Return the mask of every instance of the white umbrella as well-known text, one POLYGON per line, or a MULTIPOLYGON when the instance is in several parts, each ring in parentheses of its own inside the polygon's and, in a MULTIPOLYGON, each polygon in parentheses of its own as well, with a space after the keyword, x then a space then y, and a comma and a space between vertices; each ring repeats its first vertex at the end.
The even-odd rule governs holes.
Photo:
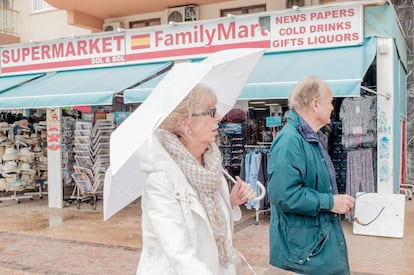
POLYGON ((138 155, 139 150, 152 135, 153 131, 157 129, 160 124, 198 83, 209 85, 215 91, 218 100, 217 109, 220 115, 224 116, 234 105, 242 89, 260 58, 264 54, 264 49, 233 49, 214 53, 200 63, 184 63, 176 64, 160 82, 147 99, 112 133, 110 141, 110 165, 105 175, 104 190, 104 220, 108 219, 121 209, 136 199, 142 194, 144 177, 140 171, 140 167, 138 155))

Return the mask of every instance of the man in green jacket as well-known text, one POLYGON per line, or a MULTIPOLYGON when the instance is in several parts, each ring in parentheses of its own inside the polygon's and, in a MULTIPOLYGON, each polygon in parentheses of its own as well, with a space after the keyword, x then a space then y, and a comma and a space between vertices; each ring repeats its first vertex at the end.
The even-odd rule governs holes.
POLYGON ((338 194, 336 183, 334 167, 327 151, 327 137, 319 130, 325 125, 330 123, 330 117, 333 110, 331 91, 325 82, 315 77, 307 77, 298 83, 289 95, 289 113, 287 123, 279 133, 272 144, 268 166, 268 196, 271 204, 270 241, 270 263, 280 268, 303 274, 350 274, 346 244, 340 221, 340 215, 349 212, 354 205, 355 201, 353 197, 345 194, 338 194))

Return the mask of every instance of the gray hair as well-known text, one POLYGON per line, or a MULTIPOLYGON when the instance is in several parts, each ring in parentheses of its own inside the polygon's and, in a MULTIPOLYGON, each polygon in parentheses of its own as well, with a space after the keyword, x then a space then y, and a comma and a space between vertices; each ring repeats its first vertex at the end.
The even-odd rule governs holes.
POLYGON ((160 128, 168 131, 178 136, 184 144, 191 137, 179 127, 179 120, 183 118, 187 119, 186 121, 187 125, 190 124, 193 116, 193 113, 200 112, 203 108, 215 106, 217 102, 217 98, 215 93, 210 87, 203 85, 199 84, 194 87, 190 92, 179 104, 168 116, 165 120, 161 123, 160 128))
POLYGON ((309 107, 312 100, 316 98, 320 99, 324 88, 326 85, 322 80, 314 76, 307 76, 298 82, 293 89, 290 94, 288 99, 289 109, 294 111, 299 112, 309 107))

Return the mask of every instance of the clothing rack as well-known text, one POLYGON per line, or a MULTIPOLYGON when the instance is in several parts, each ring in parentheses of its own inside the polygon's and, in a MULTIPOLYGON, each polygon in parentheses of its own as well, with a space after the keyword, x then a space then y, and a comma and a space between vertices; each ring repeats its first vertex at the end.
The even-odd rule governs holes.
POLYGON ((383 94, 376 91, 367 87, 363 86, 361 86, 361 89, 367 92, 377 95, 382 96, 386 98, 388 101, 391 97, 391 95, 389 93, 383 94))
MULTIPOLYGON (((252 205, 252 201, 248 201, 246 204, 247 209, 255 209, 256 213, 256 217, 255 222, 256 226, 259 222, 259 217, 261 213, 270 212, 270 208, 266 205, 266 201, 261 202, 256 200, 259 204, 259 206, 255 205, 255 206, 252 205)), ((266 154, 268 149, 269 150, 271 142, 265 142, 267 143, 262 143, 255 145, 244 145, 244 146, 246 150, 244 158, 245 157, 246 157, 248 150, 254 151, 261 152, 262 149, 266 149, 266 154)), ((261 183, 261 185, 267 185, 267 179, 265 175, 264 171, 262 175, 265 176, 265 177, 261 179, 257 178, 257 181, 261 183), (261 182, 261 180, 263 180, 266 182, 261 182)), ((263 172, 263 167, 262 169, 261 165, 265 165, 265 169, 266 171, 267 161, 265 163, 260 165, 260 167, 257 167, 258 171, 257 171, 259 175, 260 173, 259 171, 261 167, 263 172)), ((245 180, 249 180, 247 177, 250 175, 244 175, 245 180)), ((262 200, 266 198, 267 198, 267 196, 263 196, 262 200)), ((263 186, 263 187, 265 191, 265 187, 263 186)), ((245 169, 247 168, 244 165, 245 169)), ((252 180, 251 177, 250 180, 252 180)))
POLYGON ((264 144, 250 145, 244 145, 245 148, 269 148, 271 144, 271 142, 261 142, 264 144))

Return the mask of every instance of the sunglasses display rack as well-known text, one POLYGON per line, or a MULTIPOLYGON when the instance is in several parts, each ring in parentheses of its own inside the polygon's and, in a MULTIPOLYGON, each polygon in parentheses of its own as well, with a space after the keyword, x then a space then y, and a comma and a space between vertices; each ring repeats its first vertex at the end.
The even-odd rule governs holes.
POLYGON ((229 172, 233 176, 240 174, 241 162, 243 158, 244 152, 244 147, 245 141, 244 137, 242 133, 242 123, 221 123, 219 127, 219 131, 218 144, 222 153, 223 159, 223 165, 229 172))

